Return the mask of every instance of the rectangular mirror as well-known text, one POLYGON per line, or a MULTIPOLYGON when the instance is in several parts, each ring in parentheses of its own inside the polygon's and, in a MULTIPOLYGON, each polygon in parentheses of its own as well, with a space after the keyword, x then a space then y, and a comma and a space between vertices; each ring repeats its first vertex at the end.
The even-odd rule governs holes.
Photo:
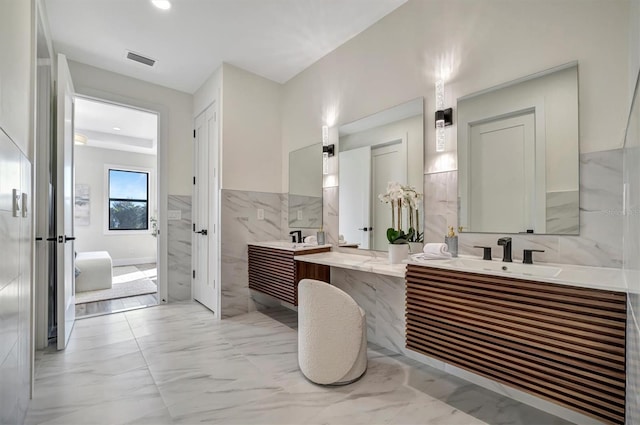
POLYGON ((467 232, 556 234, 579 235, 579 173, 578 74, 577 63, 570 63, 541 73, 458 99, 457 108, 459 224, 467 232))
MULTIPOLYGON (((386 235, 387 229, 392 226, 391 206, 378 200, 378 195, 386 193, 388 182, 395 182, 416 187, 421 194, 423 190, 423 136, 424 128, 423 97, 413 100, 339 127, 339 232, 345 239, 340 245, 382 251, 387 251, 388 241, 386 235)), ((403 221, 405 230, 409 228, 405 209, 403 221)), ((418 223, 422 226, 423 218, 422 211, 419 211, 418 223)))
POLYGON ((289 203, 288 214, 289 228, 313 228, 320 229, 322 225, 322 143, 311 145, 289 153, 289 203))

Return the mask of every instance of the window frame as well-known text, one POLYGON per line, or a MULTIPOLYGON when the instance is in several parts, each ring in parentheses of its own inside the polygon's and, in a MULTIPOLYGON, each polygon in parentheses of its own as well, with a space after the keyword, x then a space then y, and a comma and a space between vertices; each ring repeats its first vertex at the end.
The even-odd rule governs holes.
POLYGON ((104 164, 104 196, 105 204, 104 235, 111 235, 136 234, 151 234, 152 230, 150 225, 151 211, 154 205, 154 197, 152 192, 154 187, 153 176, 153 170, 134 166, 124 166, 112 164, 104 164), (110 171, 116 171, 138 173, 143 174, 147 174, 147 200, 141 199, 110 198, 110 171), (115 229, 111 228, 111 201, 119 201, 139 202, 146 202, 146 228, 142 229, 115 229))

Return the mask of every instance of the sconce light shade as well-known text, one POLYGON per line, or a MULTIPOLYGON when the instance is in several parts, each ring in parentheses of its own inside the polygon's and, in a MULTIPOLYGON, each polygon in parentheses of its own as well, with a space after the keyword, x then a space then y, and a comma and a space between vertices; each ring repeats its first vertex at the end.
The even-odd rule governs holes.
POLYGON ((86 145, 88 141, 88 137, 83 134, 79 133, 75 132, 77 133, 74 133, 74 144, 77 145, 86 145))
POLYGON ((435 127, 438 128, 438 124, 439 120, 444 122, 444 126, 448 126, 452 125, 452 119, 453 113, 452 108, 446 108, 448 109, 441 110, 437 110, 435 113, 435 123, 436 123, 435 127))
POLYGON ((323 171, 323 175, 329 174, 329 157, 334 157, 334 150, 335 144, 329 144, 329 129, 327 125, 323 125, 322 128, 322 146, 323 144, 322 156, 323 160, 322 165, 323 171))

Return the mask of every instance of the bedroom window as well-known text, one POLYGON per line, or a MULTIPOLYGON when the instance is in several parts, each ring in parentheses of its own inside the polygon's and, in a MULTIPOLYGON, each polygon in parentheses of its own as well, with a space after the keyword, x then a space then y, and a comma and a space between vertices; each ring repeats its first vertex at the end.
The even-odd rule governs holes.
POLYGON ((108 201, 109 227, 109 231, 130 230, 148 230, 149 226, 149 213, 148 209, 149 191, 149 172, 133 171, 115 169, 108 169, 108 183, 109 197, 108 201))

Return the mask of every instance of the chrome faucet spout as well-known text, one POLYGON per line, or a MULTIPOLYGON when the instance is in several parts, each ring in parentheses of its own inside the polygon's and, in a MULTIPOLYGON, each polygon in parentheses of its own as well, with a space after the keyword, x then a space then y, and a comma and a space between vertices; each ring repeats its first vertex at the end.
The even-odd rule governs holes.
POLYGON ((499 246, 503 246, 503 262, 512 262, 512 238, 510 237, 503 237, 499 239, 498 239, 497 243, 499 246))

